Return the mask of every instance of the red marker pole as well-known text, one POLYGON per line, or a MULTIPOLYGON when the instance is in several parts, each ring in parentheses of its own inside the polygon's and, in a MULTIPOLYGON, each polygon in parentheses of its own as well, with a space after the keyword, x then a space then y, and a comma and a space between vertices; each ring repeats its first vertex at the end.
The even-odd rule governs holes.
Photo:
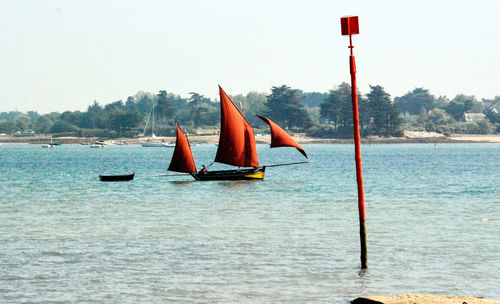
POLYGON ((356 80, 356 73, 355 58, 353 54, 352 35, 359 34, 359 25, 357 16, 350 16, 341 18, 342 35, 349 35, 350 49, 350 66, 352 97, 353 121, 355 153, 356 170, 358 193, 358 205, 360 229, 361 257, 361 269, 367 269, 367 256, 365 216, 363 182, 361 160, 361 149, 360 138, 359 123, 358 102, 356 80))

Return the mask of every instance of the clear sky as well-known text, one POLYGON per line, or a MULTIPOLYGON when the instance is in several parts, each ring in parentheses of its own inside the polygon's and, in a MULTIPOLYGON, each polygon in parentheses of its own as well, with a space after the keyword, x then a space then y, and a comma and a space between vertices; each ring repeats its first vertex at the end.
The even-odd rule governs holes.
POLYGON ((403 95, 416 87, 425 87, 435 96, 445 95, 451 98, 458 94, 474 95, 479 98, 492 98, 500 93, 500 0, 420 0, 350 1, 326 0, 192 0, 130 1, 104 0, 100 1, 2 0, 0 4, 0 112, 15 110, 40 112, 85 110, 95 100, 102 104, 125 99, 141 90, 154 93, 162 89, 186 97, 193 91, 211 98, 218 96, 218 83, 230 94, 245 94, 251 91, 269 92, 272 86, 286 85, 309 92, 326 92, 344 81, 349 82, 347 38, 340 35, 340 16, 359 15, 360 34, 354 37, 358 84, 361 93, 369 93, 369 85, 382 85, 392 97, 403 95))

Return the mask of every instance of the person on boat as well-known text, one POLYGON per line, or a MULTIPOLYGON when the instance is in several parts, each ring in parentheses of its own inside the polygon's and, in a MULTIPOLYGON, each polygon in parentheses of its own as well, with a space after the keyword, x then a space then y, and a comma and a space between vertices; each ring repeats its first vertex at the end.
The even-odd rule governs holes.
POLYGON ((200 169, 198 173, 201 174, 206 174, 207 172, 207 170, 205 166, 206 165, 202 165, 202 168, 200 169))

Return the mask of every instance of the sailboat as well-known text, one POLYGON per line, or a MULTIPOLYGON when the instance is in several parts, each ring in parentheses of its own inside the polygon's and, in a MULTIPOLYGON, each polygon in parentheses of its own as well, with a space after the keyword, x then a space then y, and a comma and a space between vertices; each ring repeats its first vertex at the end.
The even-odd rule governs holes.
POLYGON ((53 148, 55 146, 59 146, 62 144, 59 142, 53 142, 52 133, 50 136, 50 143, 42 145, 42 148, 53 148))
MULTIPOLYGON (((168 170, 176 172, 188 173, 195 179, 200 181, 213 180, 261 180, 264 178, 266 167, 269 167, 307 163, 308 161, 294 163, 280 164, 261 166, 259 164, 253 128, 251 126, 223 89, 219 86, 221 114, 221 126, 219 142, 217 151, 214 162, 240 167, 235 169, 212 171, 207 171, 204 166, 202 170, 197 171, 195 163, 189 142, 177 123, 177 135, 175 149, 168 170)), ((305 150, 289 135, 280 127, 269 119, 262 116, 258 116, 271 127, 271 148, 278 147, 294 147, 303 155, 307 158, 305 150)))
POLYGON ((155 120, 154 108, 154 104, 148 116, 143 134, 143 138, 145 135, 150 117, 152 121, 151 128, 151 137, 149 138, 145 141, 141 141, 139 142, 142 147, 174 147, 175 145, 168 143, 163 140, 159 141, 154 133, 154 118, 155 120))

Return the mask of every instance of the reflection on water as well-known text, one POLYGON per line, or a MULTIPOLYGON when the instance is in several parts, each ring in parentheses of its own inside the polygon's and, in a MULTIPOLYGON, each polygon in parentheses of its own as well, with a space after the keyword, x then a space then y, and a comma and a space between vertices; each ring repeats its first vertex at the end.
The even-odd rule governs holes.
POLYGON ((169 180, 168 182, 171 184, 181 186, 185 185, 189 185, 196 182, 197 181, 191 180, 187 181, 177 180, 169 180))
POLYGON ((232 189, 242 189, 246 187, 253 187, 255 183, 259 183, 264 181, 262 180, 235 180, 231 181, 217 181, 216 183, 220 186, 232 189))

